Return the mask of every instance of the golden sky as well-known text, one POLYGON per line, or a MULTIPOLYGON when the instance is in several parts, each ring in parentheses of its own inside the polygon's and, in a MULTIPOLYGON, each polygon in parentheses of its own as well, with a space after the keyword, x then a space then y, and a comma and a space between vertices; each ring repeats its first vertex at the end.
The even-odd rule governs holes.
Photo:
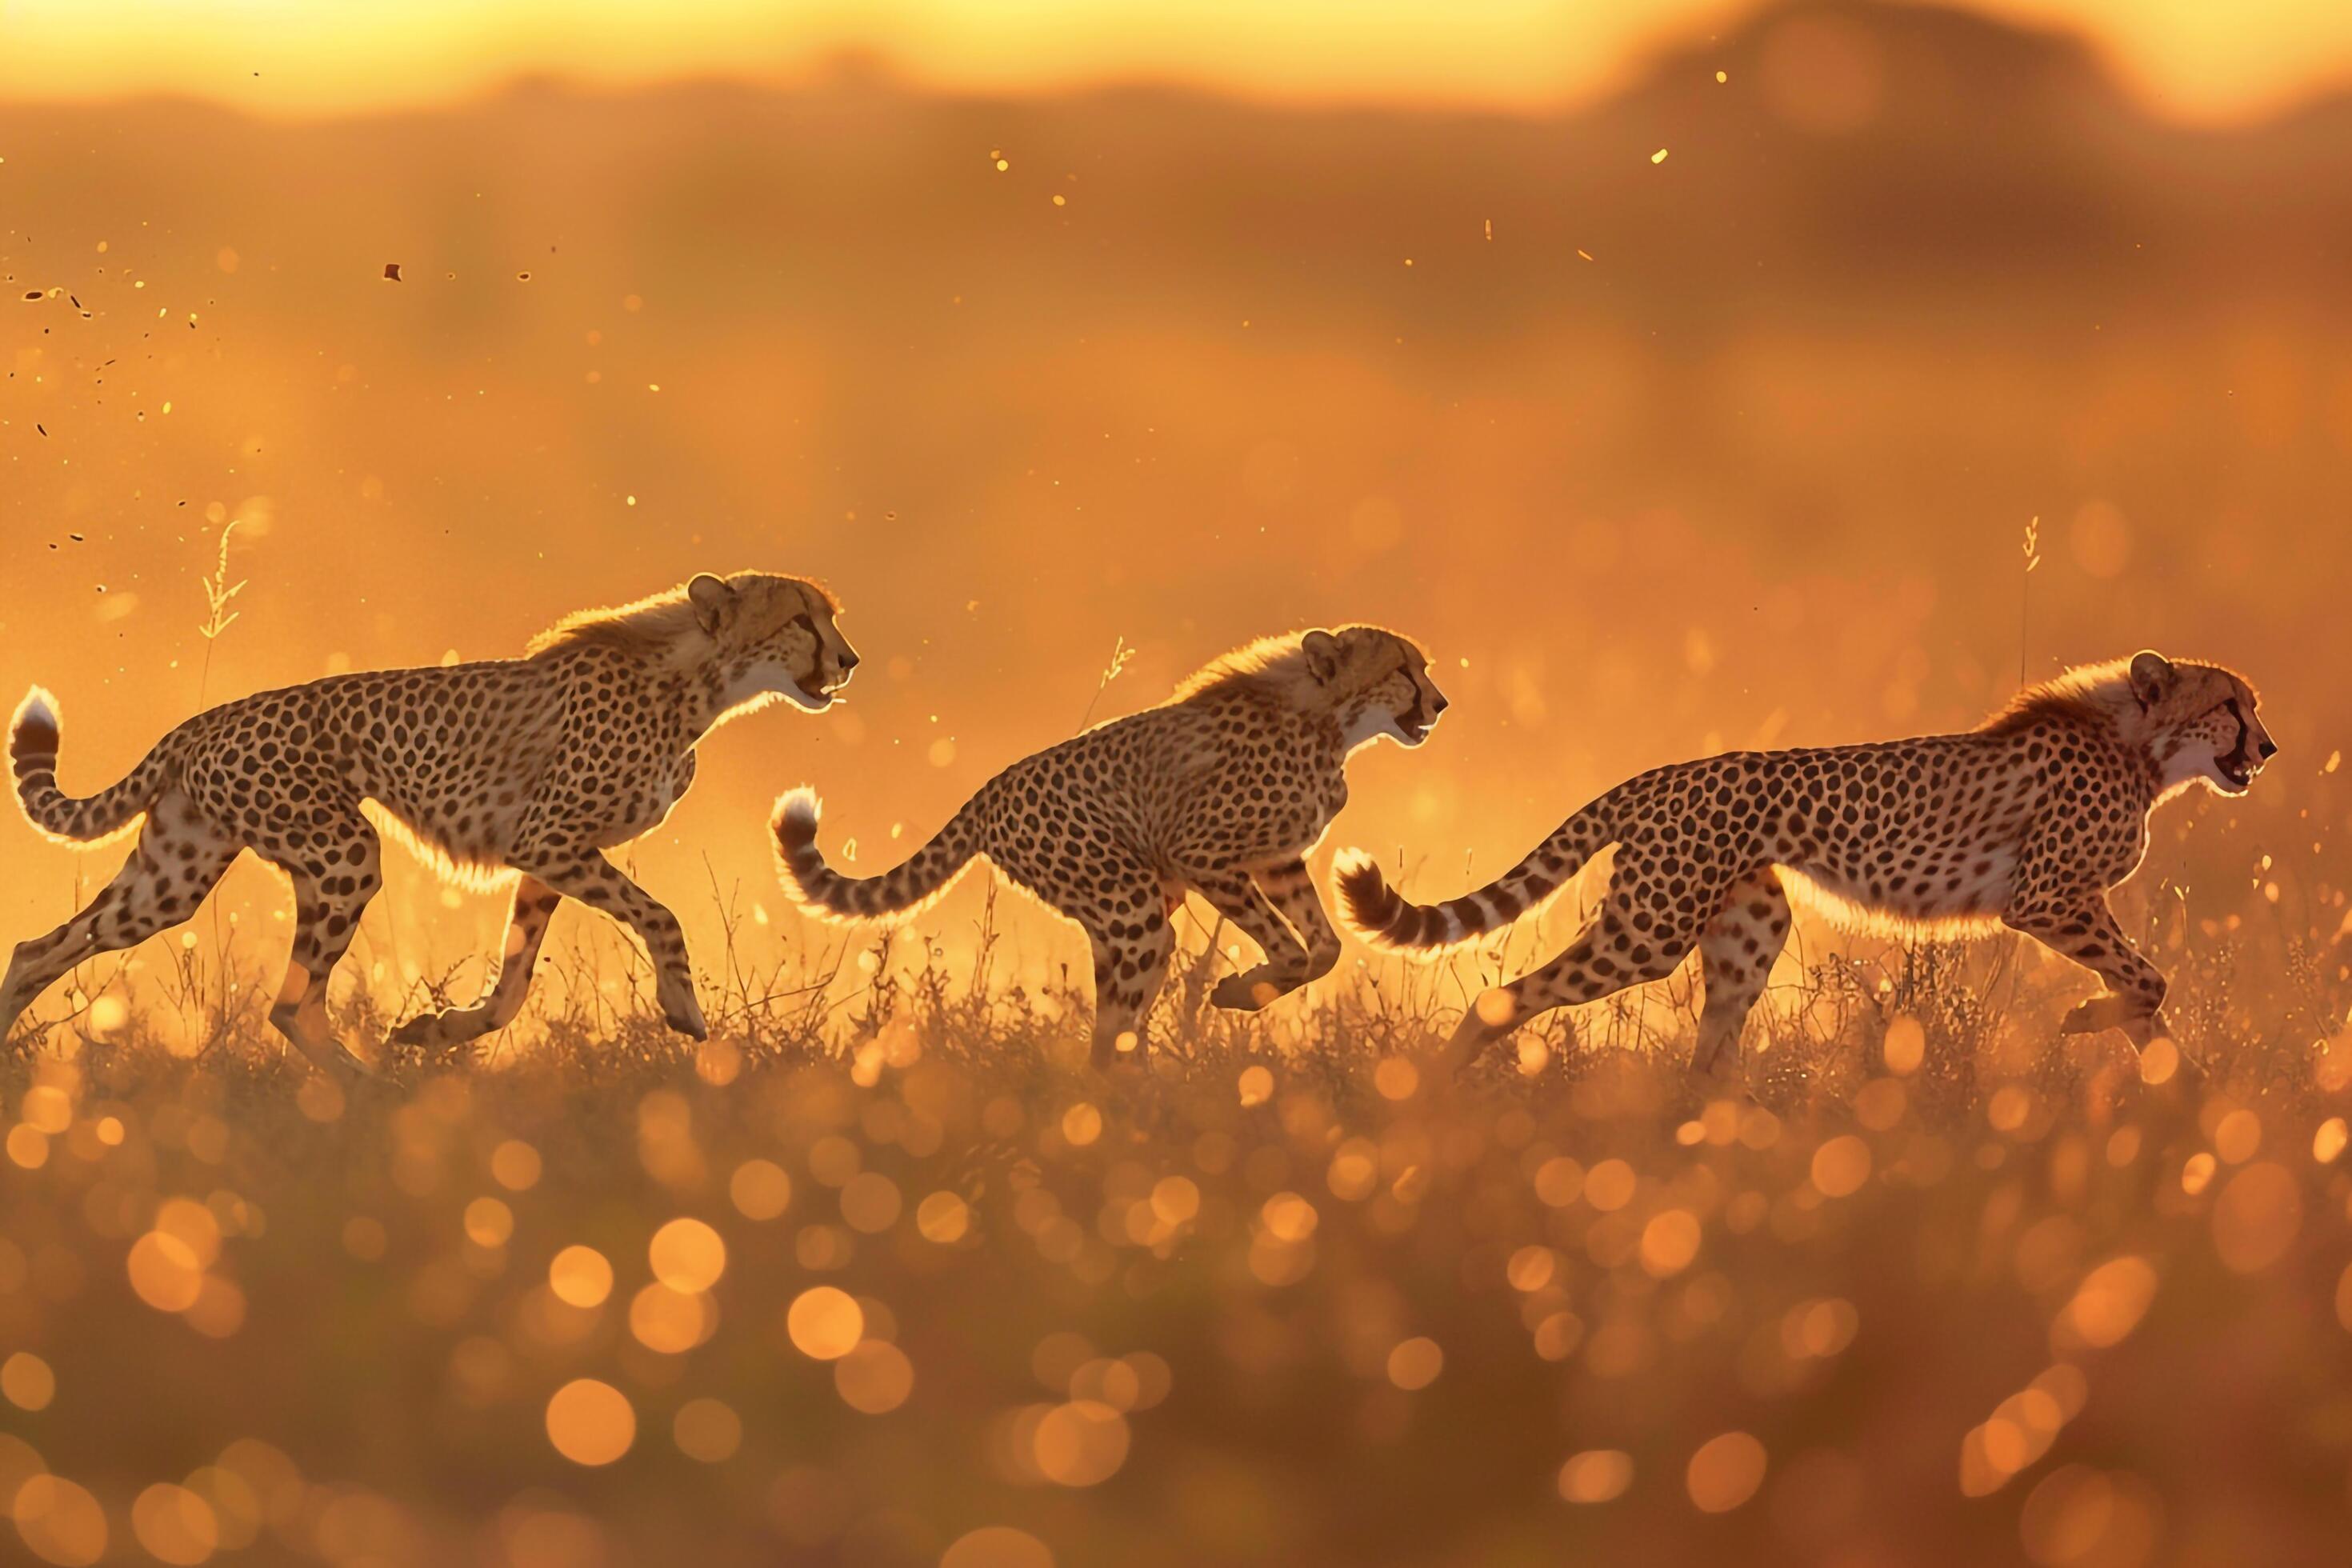
MULTIPOLYGON (((449 100, 530 72, 621 86, 698 74, 788 81, 847 48, 872 51, 918 80, 952 88, 1022 90, 1115 79, 1173 79, 1275 99, 1432 102, 1539 112, 1603 93, 1651 48, 1707 36, 1748 8, 1738 0, 0 0, 0 98, 71 100, 163 90, 207 98, 272 114, 314 115, 449 100)), ((1986 0, 1982 8, 2012 19, 2089 33, 2149 104, 2176 118, 2223 121, 2262 116, 2352 77, 2352 6, 2311 0, 1986 0)))

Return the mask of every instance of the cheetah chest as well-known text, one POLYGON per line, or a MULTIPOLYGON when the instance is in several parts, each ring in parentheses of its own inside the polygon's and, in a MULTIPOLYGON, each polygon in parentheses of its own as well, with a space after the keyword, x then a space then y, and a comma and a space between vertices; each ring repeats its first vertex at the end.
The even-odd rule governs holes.
POLYGON ((607 847, 635 838, 659 826, 691 785, 696 771, 695 754, 690 751, 671 765, 644 770, 624 785, 616 799, 614 816, 604 843, 607 847))

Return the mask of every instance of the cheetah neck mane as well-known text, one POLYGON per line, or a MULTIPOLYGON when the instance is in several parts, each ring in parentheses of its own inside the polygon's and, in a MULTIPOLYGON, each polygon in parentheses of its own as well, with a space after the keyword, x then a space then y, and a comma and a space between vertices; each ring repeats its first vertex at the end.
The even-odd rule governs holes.
POLYGON ((683 585, 621 605, 586 609, 568 615, 530 642, 526 656, 535 658, 577 647, 607 647, 661 669, 682 669, 704 662, 715 650, 717 644, 701 627, 683 585))
POLYGON ((1259 638, 1223 654, 1180 682, 1171 700, 1179 702, 1222 691, 1257 690, 1292 707, 1303 709, 1317 706, 1323 689, 1310 674, 1302 645, 1303 631, 1259 638))
POLYGON ((2116 659, 2074 667, 2051 679, 2022 689, 2005 706, 1979 725, 1976 732, 1990 736, 2012 734, 2050 721, 2108 727, 2127 739, 2136 739, 2141 709, 2130 684, 2128 658, 2116 659))

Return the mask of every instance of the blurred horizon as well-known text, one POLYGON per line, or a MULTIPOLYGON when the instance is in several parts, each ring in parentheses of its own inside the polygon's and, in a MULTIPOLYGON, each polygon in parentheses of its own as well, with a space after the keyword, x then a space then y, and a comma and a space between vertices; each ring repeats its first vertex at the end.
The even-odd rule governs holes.
MULTIPOLYGON (((1652 0, 1632 6, 1475 0, 1439 9, 1412 1, 1287 3, 1039 0, 1014 9, 978 0, 901 0, 861 6, 836 0, 694 0, 652 8, 632 0, 364 0, 337 6, 278 0, 191 5, 173 0, 5 0, 0 16, 0 101, 64 103, 185 97, 268 117, 315 119, 458 108, 533 83, 621 92, 702 79, 790 91, 848 69, 886 75, 926 93, 1028 97, 1147 86, 1302 106, 1489 111, 1543 118, 1586 108, 1637 81, 1657 59, 1743 30, 1784 0, 1652 0)), ((2217 7, 2200 0, 1977 0, 1959 8, 2008 26, 2081 39, 2146 113, 2185 123, 2243 124, 2286 117, 2352 91, 2352 10, 2265 0, 2217 7)))
MULTIPOLYGON (((0 701, 38 681, 63 699, 65 788, 97 789, 200 705, 347 668, 510 656, 561 615, 744 566, 826 578, 868 663, 840 713, 766 713, 710 738, 694 794, 631 854, 709 954, 714 885, 801 931, 774 885, 762 824, 777 793, 805 782, 827 800, 827 841, 869 875, 912 850, 994 772, 1097 718, 1134 710, 1229 646, 1286 628, 1372 619, 1421 638, 1457 705, 1426 748, 1363 754, 1328 842, 1407 855, 1417 894, 1452 895, 1617 781, 1659 763, 1730 748, 1846 742, 1963 728, 2059 666, 2156 647, 2244 668, 2286 753, 2248 798, 2174 805, 2126 903, 2200 931, 2276 917, 2331 939, 2344 919, 2343 666, 2351 456, 2352 101, 2261 127, 2181 127, 2143 111, 2081 42, 1946 9, 1834 2, 1782 8, 1655 58, 1617 94, 1557 120, 1292 106, 1139 87, 1017 100, 940 94, 857 70, 792 90, 702 81, 614 94, 539 84, 453 108, 292 125, 188 101, 0 105, 0 448, 11 593, 0 605, 0 701), (228 522, 238 622, 207 643, 201 591, 228 522), (1098 674, 1122 641, 1133 662, 1097 700, 1098 674), (2021 538, 2038 517, 2042 563, 2023 576, 2021 538)), ((501 899, 443 893, 399 855, 369 923, 395 975, 492 948, 501 899)), ((0 920, 12 939, 47 930, 123 850, 76 857, 16 825, 0 837, 0 920)), ((950 945, 969 940, 984 881, 971 878, 920 929, 950 945)), ((284 918, 281 884, 248 863, 230 901, 284 918)), ((1055 925, 1026 945, 1037 965, 1085 961, 1055 925)))

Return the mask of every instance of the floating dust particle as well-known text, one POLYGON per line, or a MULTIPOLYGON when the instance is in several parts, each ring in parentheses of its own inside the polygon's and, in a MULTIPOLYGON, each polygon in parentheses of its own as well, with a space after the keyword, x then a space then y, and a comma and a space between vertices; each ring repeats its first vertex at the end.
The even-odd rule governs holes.
POLYGON ((524 282, 530 281, 532 274, 527 270, 518 272, 517 277, 518 281, 524 282))
POLYGON ((1659 164, 1665 161, 1668 156, 1668 149, 1662 148, 1652 154, 1651 161, 1654 164, 1659 164))
POLYGON ((404 280, 401 274, 401 264, 395 262, 384 264, 382 279, 397 283, 404 280))
POLYGON ((1727 83, 1727 72, 1718 69, 1715 74, 1715 79, 1719 84, 1727 83))
POLYGON ((1595 259, 1590 253, 1580 247, 1576 253, 1580 258, 1589 262, 1595 259))

